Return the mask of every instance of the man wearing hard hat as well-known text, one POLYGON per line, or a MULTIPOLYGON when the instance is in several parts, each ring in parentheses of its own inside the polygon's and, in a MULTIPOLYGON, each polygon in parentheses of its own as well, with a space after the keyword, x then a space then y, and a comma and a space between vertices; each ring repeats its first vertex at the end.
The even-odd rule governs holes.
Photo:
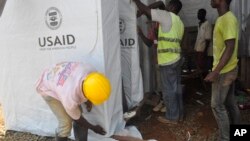
POLYGON ((37 92, 41 94, 43 98, 49 106, 52 111, 55 115, 58 121, 58 126, 56 130, 56 141, 67 141, 67 139, 70 134, 73 125, 74 134, 76 140, 81 141, 87 141, 88 129, 90 129, 97 133, 102 135, 107 134, 102 127, 98 125, 93 125, 88 122, 82 115, 82 111, 80 105, 85 102, 88 111, 90 111, 92 107, 92 104, 97 105, 101 104, 109 98, 111 90, 110 82, 103 74, 99 73, 90 65, 85 63, 73 62, 62 62, 49 69, 46 69, 38 81, 36 88, 37 92))

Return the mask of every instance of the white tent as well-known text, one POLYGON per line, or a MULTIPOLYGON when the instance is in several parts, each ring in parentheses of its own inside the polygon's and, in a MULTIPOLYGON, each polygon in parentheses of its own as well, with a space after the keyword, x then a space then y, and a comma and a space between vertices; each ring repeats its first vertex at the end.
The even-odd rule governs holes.
POLYGON ((119 0, 119 20, 120 34, 121 56, 122 81, 123 89, 123 93, 126 100, 126 104, 123 105, 127 106, 128 110, 132 109, 134 107, 138 106, 143 98, 143 94, 142 77, 141 73, 139 56, 140 56, 139 52, 138 39, 136 32, 137 32, 136 28, 136 5, 132 2, 129 0, 119 0))

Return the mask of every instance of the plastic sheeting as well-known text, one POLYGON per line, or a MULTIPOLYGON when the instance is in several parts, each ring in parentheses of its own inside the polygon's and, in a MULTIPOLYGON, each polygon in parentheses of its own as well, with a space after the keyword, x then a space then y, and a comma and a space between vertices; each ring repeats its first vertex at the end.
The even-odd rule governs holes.
POLYGON ((0 31, 0 63, 1 67, 0 72, 0 100, 4 109, 5 129, 28 132, 35 134, 50 136, 54 135, 57 124, 55 117, 41 97, 35 90, 35 83, 43 70, 45 68, 61 61, 85 61, 92 64, 101 72, 105 73, 110 80, 112 85, 112 93, 110 99, 102 105, 94 107, 90 113, 86 112, 85 108, 83 108, 84 117, 91 123, 101 125, 107 132, 106 137, 94 133, 93 131, 89 130, 89 141, 106 140, 114 140, 107 137, 114 134, 131 134, 135 136, 142 137, 136 128, 130 128, 134 130, 125 129, 125 123, 122 116, 121 93, 121 71, 118 17, 118 0, 63 0, 65 1, 57 0, 8 0, 6 4, 1 18, 0 31))
POLYGON ((139 50, 137 32, 136 27, 137 29, 136 18, 136 8, 134 3, 129 0, 119 0, 119 11, 120 22, 119 20, 120 28, 120 34, 121 54, 121 58, 122 78, 123 88, 125 96, 127 103, 128 109, 130 109, 138 105, 143 98, 143 94, 142 77, 140 67, 139 54, 139 50))

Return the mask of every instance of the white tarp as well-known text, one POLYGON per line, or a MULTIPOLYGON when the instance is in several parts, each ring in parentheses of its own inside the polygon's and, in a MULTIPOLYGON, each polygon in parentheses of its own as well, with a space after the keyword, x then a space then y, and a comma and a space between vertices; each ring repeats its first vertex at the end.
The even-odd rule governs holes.
MULTIPOLYGON (((1 67, 0 72, 0 100, 4 109, 5 128, 10 130, 23 131, 46 136, 54 135, 57 124, 55 117, 41 97, 35 90, 35 82, 45 68, 61 61, 85 61, 92 64, 101 72, 105 73, 111 81, 112 87, 112 93, 109 101, 100 106, 94 107, 90 114, 84 110, 84 115, 90 123, 102 125, 107 132, 106 137, 125 130, 127 135, 131 133, 124 129, 125 123, 122 116, 121 93, 121 70, 120 57, 118 1, 116 0, 57 0, 8 0, 2 14, 0 26, 0 63, 1 67)), ((89 130, 89 140, 95 141, 100 140, 113 140, 96 134, 89 130)), ((140 133, 135 129, 132 134, 140 136, 140 133)))
POLYGON ((134 3, 129 0, 119 0, 119 15, 120 19, 119 23, 120 25, 120 36, 121 52, 122 78, 123 84, 123 88, 125 95, 127 103, 127 105, 129 109, 134 107, 138 105, 143 98, 143 94, 142 77, 140 67, 139 54, 139 50, 136 26, 136 7, 134 3))

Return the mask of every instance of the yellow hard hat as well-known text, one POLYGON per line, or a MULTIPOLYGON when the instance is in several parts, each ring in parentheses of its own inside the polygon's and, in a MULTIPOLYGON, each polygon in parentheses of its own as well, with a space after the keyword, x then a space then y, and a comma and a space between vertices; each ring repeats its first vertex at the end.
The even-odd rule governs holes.
POLYGON ((101 104, 109 98, 111 91, 111 86, 109 80, 102 74, 97 72, 93 72, 89 74, 88 75, 84 81, 82 86, 83 92, 86 98, 90 101, 95 105, 97 105, 101 104))

